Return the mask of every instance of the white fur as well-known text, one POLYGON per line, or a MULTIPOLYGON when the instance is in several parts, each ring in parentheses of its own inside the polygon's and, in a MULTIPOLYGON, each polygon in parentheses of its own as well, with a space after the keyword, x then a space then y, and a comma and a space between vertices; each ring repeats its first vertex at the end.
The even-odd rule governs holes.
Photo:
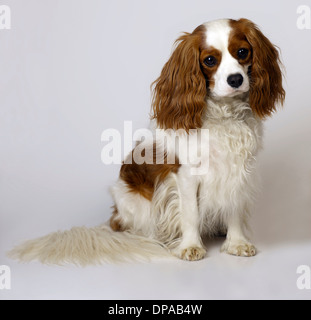
MULTIPOLYGON (((254 116, 247 102, 247 94, 238 98, 231 98, 220 100, 209 99, 204 123, 202 129, 209 129, 210 144, 209 165, 208 173, 204 175, 191 175, 191 168, 196 165, 183 164, 177 174, 172 174, 162 183, 157 187, 152 201, 146 206, 147 200, 138 194, 130 193, 126 185, 119 180, 113 191, 120 216, 126 225, 134 228, 134 232, 157 239, 167 245, 175 255, 182 257, 189 250, 193 248, 200 251, 199 258, 203 257, 205 253, 202 243, 202 236, 214 234, 219 228, 228 229, 227 240, 222 249, 230 254, 253 255, 255 248, 249 243, 244 234, 247 218, 253 203, 257 188, 257 177, 255 167, 255 158, 261 146, 262 128, 262 122, 254 116), (123 209, 123 203, 127 203, 126 209, 123 209), (128 208, 135 210, 133 215, 128 208), (138 208, 143 208, 142 212, 138 208)), ((187 136, 179 135, 180 150, 186 150, 187 136)), ((172 133, 170 130, 162 132, 168 135, 168 142, 172 133)), ((168 143, 168 153, 170 153, 170 143, 168 143)), ((190 158, 196 156, 190 154, 190 158)), ((174 147, 172 152, 176 152, 174 147)))
POLYGON ((115 233, 107 225, 104 225, 92 228, 80 227, 63 232, 56 232, 40 238, 26 242, 9 252, 9 257, 26 262, 38 259, 41 263, 63 265, 68 263, 72 263, 81 266, 92 264, 113 263, 128 261, 136 261, 138 260, 145 261, 152 258, 162 256, 168 256, 168 253, 162 244, 154 240, 127 232, 119 233, 115 233))
POLYGON ((238 61, 234 58, 232 56, 228 50, 228 45, 229 35, 231 30, 228 19, 223 19, 210 22, 206 23, 205 25, 207 29, 206 38, 206 42, 207 46, 211 46, 221 51, 222 53, 222 58, 221 63, 214 77, 215 82, 215 86, 211 89, 211 94, 216 97, 232 97, 249 91, 249 79, 247 73, 249 65, 241 66, 238 61), (233 88, 229 86, 227 80, 228 76, 238 73, 243 76, 243 84, 237 89, 233 88))
MULTIPOLYGON (((191 174, 191 170, 195 165, 197 153, 190 148, 193 142, 188 143, 187 139, 192 139, 191 135, 179 134, 170 130, 163 131, 162 135, 166 136, 168 143, 168 153, 176 153, 178 157, 183 159, 188 158, 188 163, 184 163, 176 175, 172 173, 167 180, 156 189, 153 200, 150 204, 149 218, 144 211, 137 213, 138 217, 134 217, 132 222, 129 222, 130 216, 118 204, 119 213, 123 220, 131 226, 138 225, 135 219, 142 219, 147 223, 146 227, 139 228, 135 232, 143 232, 147 237, 152 236, 169 246, 175 255, 190 260, 204 257, 205 251, 201 241, 203 234, 213 234, 220 228, 227 231, 227 239, 222 249, 228 253, 247 256, 255 255, 255 248, 249 243, 244 234, 246 223, 256 192, 257 180, 255 166, 255 158, 261 146, 262 128, 262 123, 253 113, 248 103, 248 95, 249 85, 246 68, 241 66, 230 54, 227 48, 230 28, 227 20, 220 20, 207 24, 207 43, 222 51, 223 57, 222 62, 215 76, 215 88, 212 96, 208 100, 204 123, 201 129, 209 129, 209 146, 209 172, 200 176, 191 174), (232 94, 233 89, 228 85, 226 80, 229 75, 240 71, 244 78, 243 86, 238 96, 232 94), (175 151, 175 140, 176 134, 179 138, 179 150, 175 151), (192 251, 196 252, 196 257, 187 256, 187 252, 192 251), (184 155, 184 150, 189 150, 188 155, 184 155)), ((140 198, 138 194, 134 202, 140 206, 140 198)))
POLYGON ((221 20, 207 24, 207 43, 222 51, 223 59, 215 77, 215 87, 208 101, 202 129, 209 129, 209 145, 203 140, 203 149, 209 148, 209 154, 198 150, 209 164, 209 169, 205 174, 193 175, 191 170, 197 167, 197 149, 190 149, 190 153, 183 155, 188 145, 188 139, 193 139, 192 134, 178 133, 181 147, 176 152, 174 132, 159 131, 158 139, 166 137, 168 156, 177 153, 178 158, 189 159, 179 167, 178 174, 170 173, 165 181, 156 185, 152 201, 146 199, 137 193, 131 192, 125 182, 119 179, 111 191, 122 222, 129 230, 124 233, 114 233, 107 226, 90 229, 80 228, 63 233, 57 233, 27 243, 13 250, 13 256, 26 261, 36 259, 48 263, 59 263, 72 262, 80 264, 114 261, 135 256, 151 256, 158 254, 164 255, 168 252, 163 249, 161 245, 171 250, 174 255, 187 260, 197 260, 203 258, 206 252, 202 242, 202 236, 215 234, 219 229, 227 230, 227 238, 221 250, 234 255, 251 256, 255 254, 255 249, 246 238, 244 231, 254 198, 257 184, 255 165, 255 158, 261 146, 262 130, 262 123, 253 113, 248 103, 248 95, 249 85, 246 67, 241 67, 228 51, 228 38, 230 30, 228 20, 221 20), (240 72, 244 78, 243 86, 238 91, 230 87, 226 80, 229 75, 240 72))

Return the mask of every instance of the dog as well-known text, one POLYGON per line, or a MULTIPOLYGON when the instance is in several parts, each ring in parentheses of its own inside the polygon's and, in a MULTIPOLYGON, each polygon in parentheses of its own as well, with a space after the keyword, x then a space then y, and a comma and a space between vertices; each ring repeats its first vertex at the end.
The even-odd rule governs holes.
POLYGON ((24 261, 37 259, 43 263, 55 264, 74 263, 79 265, 172 255, 184 260, 193 261, 202 259, 207 255, 202 239, 206 236, 212 236, 221 231, 227 235, 221 250, 232 255, 250 257, 256 255, 256 248, 245 235, 248 219, 258 188, 256 168, 256 156, 262 146, 263 122, 276 111, 278 105, 282 106, 286 95, 282 85, 282 66, 278 50, 252 21, 224 19, 202 24, 191 33, 185 33, 176 42, 174 50, 159 77, 153 84, 152 114, 151 127, 158 135, 137 145, 121 166, 120 176, 111 190, 115 205, 109 223, 93 228, 74 228, 69 231, 59 232, 22 244, 11 251, 11 257, 24 261), (134 158, 135 153, 152 155, 153 163, 138 163, 134 158), (198 174, 194 174, 199 161, 208 163, 208 169, 198 174), (159 149, 164 150, 160 163, 155 163, 159 149), (179 149, 175 149, 176 137, 179 142, 179 149))

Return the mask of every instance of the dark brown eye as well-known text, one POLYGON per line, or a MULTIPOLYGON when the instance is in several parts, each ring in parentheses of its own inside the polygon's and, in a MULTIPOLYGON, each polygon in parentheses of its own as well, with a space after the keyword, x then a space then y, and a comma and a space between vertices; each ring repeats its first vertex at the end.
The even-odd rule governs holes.
POLYGON ((247 58, 248 56, 249 50, 245 48, 242 48, 238 50, 237 55, 239 59, 243 60, 247 58))
POLYGON ((209 56, 204 60, 204 64, 208 66, 208 67, 212 67, 216 65, 217 63, 217 59, 213 56, 209 56))

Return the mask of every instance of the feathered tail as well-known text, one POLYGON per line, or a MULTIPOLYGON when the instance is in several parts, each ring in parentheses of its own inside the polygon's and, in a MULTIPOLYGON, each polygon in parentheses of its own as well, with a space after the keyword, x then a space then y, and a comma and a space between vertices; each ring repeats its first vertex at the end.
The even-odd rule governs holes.
POLYGON ((16 247, 8 253, 9 257, 25 262, 37 260, 45 264, 53 264, 62 265, 70 263, 82 266, 93 264, 111 263, 142 260, 145 261, 157 257, 167 257, 171 256, 167 248, 162 244, 155 240, 136 235, 129 232, 114 232, 106 225, 102 225, 95 228, 77 227, 65 232, 56 232, 40 238, 28 241, 16 247))

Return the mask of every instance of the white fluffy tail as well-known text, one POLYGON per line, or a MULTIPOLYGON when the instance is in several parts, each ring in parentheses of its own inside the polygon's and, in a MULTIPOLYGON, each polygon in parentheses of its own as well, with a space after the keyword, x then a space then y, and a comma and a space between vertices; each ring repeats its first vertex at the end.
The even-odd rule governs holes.
POLYGON ((26 262, 37 260, 45 264, 53 264, 62 265, 70 263, 83 266, 93 264, 111 263, 140 260, 145 261, 157 257, 166 257, 171 256, 166 248, 160 243, 155 240, 132 234, 129 232, 114 232, 106 225, 102 225, 94 228, 79 227, 63 232, 56 232, 40 238, 28 241, 16 247, 8 254, 11 258, 26 262))

